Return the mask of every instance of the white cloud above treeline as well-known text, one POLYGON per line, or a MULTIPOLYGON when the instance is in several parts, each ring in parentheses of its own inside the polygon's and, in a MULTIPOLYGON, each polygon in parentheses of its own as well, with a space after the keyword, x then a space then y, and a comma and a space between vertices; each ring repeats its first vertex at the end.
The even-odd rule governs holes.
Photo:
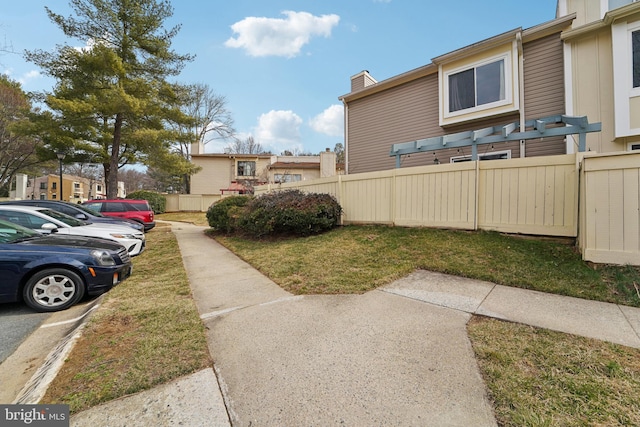
POLYGON ((340 17, 334 14, 315 16, 307 12, 283 11, 284 18, 248 17, 233 24, 231 28, 236 36, 228 39, 225 43, 227 47, 244 49, 251 56, 259 57, 270 56, 279 56, 291 58, 299 55, 303 46, 309 43, 313 36, 329 37, 333 27, 339 23, 340 17))
POLYGON ((314 131, 331 136, 343 136, 344 130, 344 109, 342 105, 334 104, 329 107, 309 121, 309 125, 314 131))
POLYGON ((272 110, 267 113, 262 114, 258 119, 258 124, 256 128, 254 137, 256 141, 261 144, 263 148, 270 149, 275 153, 279 153, 285 150, 294 151, 300 151, 302 146, 300 127, 304 121, 296 114, 290 110, 272 110))

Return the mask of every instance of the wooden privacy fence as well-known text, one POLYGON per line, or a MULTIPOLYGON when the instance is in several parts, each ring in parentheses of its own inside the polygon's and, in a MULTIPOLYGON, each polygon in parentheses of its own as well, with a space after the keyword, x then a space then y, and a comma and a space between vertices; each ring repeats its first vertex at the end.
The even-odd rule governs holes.
POLYGON ((175 194, 166 194, 166 212, 173 212, 187 211, 198 212, 206 212, 210 205, 221 199, 221 195, 197 195, 175 194))
POLYGON ((518 159, 468 162, 407 168, 360 174, 339 176, 306 182, 300 182, 256 187, 256 196, 268 191, 296 188, 306 192, 326 193, 334 195, 344 210, 343 223, 374 223, 404 226, 441 227, 470 230, 482 229, 516 233, 555 236, 577 237, 578 223, 578 177, 575 154, 567 155, 518 159))
POLYGON ((584 259, 600 263, 608 263, 640 265, 640 154, 629 153, 625 152, 606 155, 585 156, 581 173, 581 203, 580 244, 584 259))

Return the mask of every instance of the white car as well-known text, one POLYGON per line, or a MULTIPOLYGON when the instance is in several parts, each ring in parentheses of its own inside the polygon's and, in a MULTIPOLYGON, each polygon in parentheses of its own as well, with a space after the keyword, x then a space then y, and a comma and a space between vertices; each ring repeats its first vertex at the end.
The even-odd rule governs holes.
POLYGON ((42 207, 14 205, 0 205, 0 218, 34 230, 44 234, 51 233, 97 237, 118 242, 128 250, 130 256, 135 256, 143 252, 145 248, 145 237, 144 233, 127 226, 123 226, 112 224, 105 224, 89 223, 50 209, 42 207))

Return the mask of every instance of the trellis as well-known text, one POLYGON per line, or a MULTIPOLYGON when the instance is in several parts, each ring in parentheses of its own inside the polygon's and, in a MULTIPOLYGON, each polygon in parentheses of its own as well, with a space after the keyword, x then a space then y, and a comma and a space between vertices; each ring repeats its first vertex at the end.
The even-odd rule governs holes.
POLYGON ((489 127, 472 131, 468 131, 401 143, 393 144, 389 156, 396 156, 396 168, 400 168, 402 156, 416 153, 432 151, 445 148, 457 148, 471 146, 471 160, 478 160, 478 146, 484 144, 491 144, 503 142, 529 140, 557 136, 578 135, 578 152, 586 152, 586 133, 601 131, 601 122, 589 123, 586 116, 577 117, 562 115, 557 115, 544 118, 525 121, 525 131, 515 132, 521 127, 519 122, 510 123, 505 125, 489 127), (565 126, 548 126, 563 124, 565 126))

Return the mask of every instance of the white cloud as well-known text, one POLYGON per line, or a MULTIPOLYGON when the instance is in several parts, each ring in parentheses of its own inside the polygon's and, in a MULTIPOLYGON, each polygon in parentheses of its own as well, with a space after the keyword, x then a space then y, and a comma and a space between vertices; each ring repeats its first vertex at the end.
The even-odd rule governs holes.
POLYGON ((284 11, 285 19, 258 17, 248 17, 230 26, 237 38, 231 37, 225 42, 225 46, 235 48, 243 48, 249 55, 258 57, 267 56, 273 56, 294 57, 298 55, 304 45, 308 44, 312 36, 318 36, 329 37, 334 26, 338 24, 340 17, 334 14, 315 16, 307 12, 284 11))
POLYGON ((329 107, 309 121, 311 128, 317 132, 332 136, 343 136, 344 126, 344 109, 342 105, 334 104, 329 107))
POLYGON ((302 149, 300 127, 303 121, 298 115, 291 111, 273 110, 261 115, 258 120, 258 125, 255 131, 255 137, 256 142, 262 145, 264 149, 271 149, 276 155, 285 150, 293 151, 302 149))
POLYGON ((22 75, 15 77, 12 69, 4 69, 3 74, 7 75, 10 79, 18 82, 23 86, 34 80, 42 78, 42 74, 36 70, 32 70, 22 74, 22 75))

